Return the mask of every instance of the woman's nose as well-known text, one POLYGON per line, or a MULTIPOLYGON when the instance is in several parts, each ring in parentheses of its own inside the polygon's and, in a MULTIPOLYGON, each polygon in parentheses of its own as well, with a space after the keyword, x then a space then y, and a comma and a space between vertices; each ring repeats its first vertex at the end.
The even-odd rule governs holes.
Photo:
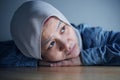
POLYGON ((64 51, 68 52, 70 48, 70 41, 66 38, 61 38, 59 41, 59 46, 60 50, 64 50, 64 51))

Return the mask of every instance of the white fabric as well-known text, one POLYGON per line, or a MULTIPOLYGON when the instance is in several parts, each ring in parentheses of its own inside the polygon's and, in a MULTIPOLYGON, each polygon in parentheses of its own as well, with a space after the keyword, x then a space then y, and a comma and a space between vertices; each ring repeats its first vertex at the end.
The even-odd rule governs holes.
POLYGON ((49 4, 45 2, 41 1, 30 1, 26 2, 19 7, 13 16, 11 23, 11 33, 12 37, 15 42, 17 46, 24 55, 30 57, 38 59, 42 59, 41 56, 41 32, 44 22, 51 16, 55 16, 59 18, 61 20, 67 23, 67 24, 71 24, 68 21, 61 12, 59 12, 56 8, 49 4))

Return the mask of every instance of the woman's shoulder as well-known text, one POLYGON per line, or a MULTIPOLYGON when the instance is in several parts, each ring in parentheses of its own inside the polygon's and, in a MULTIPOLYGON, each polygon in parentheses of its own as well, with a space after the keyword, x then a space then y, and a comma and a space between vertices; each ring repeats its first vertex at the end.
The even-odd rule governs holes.
POLYGON ((82 23, 78 25, 76 25, 72 23, 71 24, 72 26, 78 30, 80 30, 78 31, 83 33, 86 32, 98 32, 103 30, 102 27, 98 26, 94 26, 96 27, 92 26, 88 25, 89 24, 82 23))

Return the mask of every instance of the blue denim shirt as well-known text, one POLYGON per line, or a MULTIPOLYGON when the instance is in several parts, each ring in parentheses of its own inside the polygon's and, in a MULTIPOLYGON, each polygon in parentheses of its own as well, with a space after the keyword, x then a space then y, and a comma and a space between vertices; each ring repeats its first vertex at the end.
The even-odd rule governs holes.
POLYGON ((23 55, 16 46, 14 42, 14 41, 11 40, 9 41, 0 42, 0 67, 15 67, 19 66, 23 67, 21 66, 26 67, 28 66, 33 67, 37 67, 37 62, 38 60, 31 58, 29 58, 23 55))
POLYGON ((105 31, 100 27, 90 27, 86 25, 82 24, 80 24, 80 25, 76 27, 79 31, 82 38, 82 44, 83 48, 81 52, 80 53, 81 60, 83 65, 107 65, 105 66, 110 65, 120 65, 120 32, 106 31, 105 31))
MULTIPOLYGON (((82 46, 83 48, 80 53, 80 57, 83 65, 120 65, 120 32, 106 31, 99 27, 88 27, 87 25, 81 24, 77 26, 73 25, 80 33, 80 34, 82 38, 82 46)), ((38 61, 37 59, 29 58, 25 56, 19 51, 14 42, 15 41, 9 40, 11 41, 0 42, 0 67, 3 66, 11 67, 22 66, 26 66, 37 67, 37 63, 38 61)))

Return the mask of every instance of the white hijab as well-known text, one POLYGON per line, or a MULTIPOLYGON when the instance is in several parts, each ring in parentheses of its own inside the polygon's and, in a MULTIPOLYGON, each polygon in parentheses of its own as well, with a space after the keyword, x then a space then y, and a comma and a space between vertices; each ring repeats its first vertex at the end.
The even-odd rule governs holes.
POLYGON ((56 8, 49 4, 45 2, 41 1, 29 1, 24 3, 17 9, 17 10, 13 16, 11 23, 11 33, 12 37, 15 42, 15 43, 22 53, 26 56, 38 59, 42 59, 41 56, 41 36, 42 28, 44 23, 49 17, 54 16, 58 17, 61 20, 67 23, 67 24, 71 24, 68 21, 61 12, 56 9, 56 8))

